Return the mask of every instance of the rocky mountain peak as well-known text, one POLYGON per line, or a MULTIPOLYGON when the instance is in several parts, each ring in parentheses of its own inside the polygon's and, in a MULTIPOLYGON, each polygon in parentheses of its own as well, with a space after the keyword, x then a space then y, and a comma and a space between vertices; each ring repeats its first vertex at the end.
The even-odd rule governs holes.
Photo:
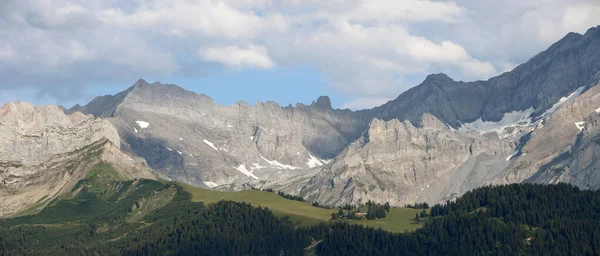
POLYGON ((136 81, 136 83, 132 86, 135 87, 142 87, 150 85, 147 81, 141 78, 136 81))
POLYGON ((429 113, 424 113, 421 120, 421 124, 420 124, 419 128, 430 129, 448 129, 448 126, 442 122, 433 115, 429 113))
POLYGON ((444 73, 437 73, 435 74, 429 74, 425 79, 423 82, 423 84, 440 84, 456 82, 444 73))
POLYGON ((327 109, 332 109, 332 106, 330 98, 327 96, 320 96, 315 103, 314 100, 311 105, 311 107, 314 107, 318 109, 329 110, 327 109))

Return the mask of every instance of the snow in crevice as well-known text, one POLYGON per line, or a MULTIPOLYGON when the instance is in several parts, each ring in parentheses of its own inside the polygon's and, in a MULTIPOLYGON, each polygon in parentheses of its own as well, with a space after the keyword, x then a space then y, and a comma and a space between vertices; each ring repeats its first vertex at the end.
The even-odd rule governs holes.
POLYGON ((173 151, 171 148, 167 147, 165 148, 169 151, 173 151))
POLYGON ((180 137, 179 140, 182 141, 183 141, 183 138, 180 137))
POLYGON ((176 152, 180 155, 182 155, 183 152, 179 151, 176 152))
POLYGON ((251 168, 251 170, 262 169, 267 168, 266 166, 262 166, 258 163, 253 163, 253 166, 249 168, 251 168))
POLYGON ((218 186, 220 185, 214 182, 208 181, 204 181, 203 183, 210 188, 213 188, 218 186))
POLYGON ((323 164, 323 162, 317 158, 309 154, 309 157, 306 164, 310 167, 308 168, 313 168, 318 166, 322 166, 323 164))
MULTIPOLYGON (((540 123, 533 122, 531 115, 537 110, 532 107, 525 110, 514 111, 505 113, 504 114, 501 120, 496 122, 484 121, 480 118, 473 122, 469 123, 460 123, 460 125, 457 129, 453 129, 450 125, 446 124, 451 131, 468 132, 474 131, 484 134, 495 132, 501 138, 505 138, 516 135, 521 128, 536 128, 531 126, 532 124, 537 126, 537 128, 541 128, 540 123), (510 127, 516 128, 511 130, 505 130, 510 127)), ((582 86, 577 89, 569 95, 565 97, 563 97, 550 108, 545 111, 537 120, 543 120, 542 118, 552 113, 562 105, 578 97, 586 87, 582 86)), ((600 107, 596 111, 600 114, 600 107)))
POLYGON ((194 155, 190 153, 188 154, 192 157, 194 157, 194 155))
POLYGON ((235 169, 241 172, 246 175, 246 176, 251 177, 255 179, 260 179, 251 172, 247 170, 245 165, 243 164, 241 164, 237 167, 232 167, 235 169))
POLYGON ((147 128, 150 124, 148 122, 142 121, 136 121, 137 125, 141 128, 143 129, 147 128))
POLYGON ((203 142, 214 149, 214 150, 218 150, 218 148, 211 142, 205 139, 203 139, 203 142))
POLYGON ((597 113, 600 113, 600 108, 598 108, 594 111, 597 113))
POLYGON ((298 167, 284 164, 277 162, 279 161, 273 160, 269 160, 264 157, 261 154, 260 156, 261 158, 268 163, 273 166, 277 168, 278 169, 291 169, 289 170, 301 169, 298 167))
POLYGON ((233 125, 227 125, 228 128, 233 128, 233 125))
POLYGON ((578 131, 582 131, 585 127, 585 122, 581 121, 583 122, 575 122, 576 127, 580 130, 578 131))
POLYGON ((506 158, 506 161, 510 161, 513 157, 517 156, 520 152, 520 150, 515 151, 513 154, 512 154, 506 158))
POLYGON ((138 131, 135 127, 133 128, 135 133, 138 133, 138 131))
POLYGON ((250 136, 249 139, 252 140, 254 139, 254 136, 250 136))
POLYGON ((585 88, 585 86, 582 86, 577 89, 572 93, 566 97, 563 97, 556 103, 550 108, 543 113, 542 116, 545 116, 554 112, 559 107, 565 103, 569 101, 578 97, 585 88))

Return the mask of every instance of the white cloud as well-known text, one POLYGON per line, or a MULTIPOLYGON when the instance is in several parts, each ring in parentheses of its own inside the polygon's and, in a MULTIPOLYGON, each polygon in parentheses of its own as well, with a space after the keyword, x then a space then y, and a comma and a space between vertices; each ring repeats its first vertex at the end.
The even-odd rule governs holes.
POLYGON ((265 47, 261 46, 250 45, 250 46, 244 49, 240 48, 237 46, 232 46, 217 48, 202 48, 198 50, 198 54, 204 61, 211 62, 216 62, 232 68, 252 67, 262 69, 270 69, 276 65, 274 61, 269 57, 265 47))
POLYGON ((463 14, 465 9, 453 2, 422 1, 408 0, 380 0, 376 1, 370 0, 359 1, 359 3, 346 15, 352 20, 361 21, 393 22, 398 20, 415 21, 431 21, 456 22, 463 14))
POLYGON ((230 38, 234 39, 239 38, 249 38, 255 36, 258 30, 262 28, 265 18, 248 11, 240 10, 223 1, 202 1, 180 0, 169 1, 155 0, 145 1, 132 12, 126 12, 117 8, 106 10, 102 12, 101 18, 104 22, 131 28, 139 28, 172 36, 189 37, 204 36, 230 38))
POLYGON ((456 80, 484 79, 515 67, 570 31, 583 32, 589 27, 600 24, 600 2, 596 0, 536 0, 528 1, 514 0, 500 1, 460 0, 452 1, 406 0, 182 0, 165 1, 159 0, 99 1, 38 0, 26 1, 7 0, 0 2, 0 75, 4 81, 1 89, 26 87, 65 101, 73 98, 89 84, 130 83, 140 77, 168 81, 171 76, 193 73, 188 71, 204 67, 209 63, 219 63, 225 68, 241 69, 246 68, 267 69, 275 67, 310 66, 319 70, 334 91, 353 100, 343 105, 357 109, 379 104, 417 84, 427 73, 444 72, 456 80), (57 83, 65 88, 57 91, 57 83))
MULTIPOLYGON (((448 41, 442 41, 439 45, 422 37, 416 37, 406 42, 406 47, 408 50, 408 54, 417 61, 435 64, 449 64, 460 68, 468 78, 474 78, 485 79, 498 73, 491 63, 472 58, 461 45, 448 41)), ((398 53, 402 53, 402 48, 398 53)))
POLYGON ((6 47, 0 47, 0 60, 9 60, 13 58, 14 57, 14 53, 13 52, 10 48, 6 47))

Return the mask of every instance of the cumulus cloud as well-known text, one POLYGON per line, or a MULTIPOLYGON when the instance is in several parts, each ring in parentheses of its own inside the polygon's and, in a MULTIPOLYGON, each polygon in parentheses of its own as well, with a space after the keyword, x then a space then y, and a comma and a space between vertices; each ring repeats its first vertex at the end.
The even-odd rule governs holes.
POLYGON ((261 46, 250 45, 248 48, 241 48, 237 46, 232 46, 217 48, 203 48, 199 49, 198 54, 204 61, 220 63, 228 67, 235 68, 253 67, 261 69, 268 69, 275 66, 275 62, 268 56, 266 48, 261 46))
POLYGON ((140 77, 168 81, 171 76, 189 75, 197 63, 216 63, 227 69, 269 69, 275 67, 307 65, 318 69, 334 91, 351 100, 341 107, 362 108, 377 105, 417 84, 414 77, 433 72, 444 72, 458 80, 485 79, 515 67, 570 31, 583 32, 589 27, 600 24, 600 2, 593 0, 537 0, 531 1, 509 0, 502 2, 467 0, 446 1, 428 0, 332 0, 328 1, 306 0, 158 0, 100 1, 40 0, 24 1, 9 0, 0 2, 0 75, 4 81, 1 89, 27 88, 36 92, 42 97, 51 97, 63 102, 80 96, 86 87, 112 83, 130 83, 140 77))

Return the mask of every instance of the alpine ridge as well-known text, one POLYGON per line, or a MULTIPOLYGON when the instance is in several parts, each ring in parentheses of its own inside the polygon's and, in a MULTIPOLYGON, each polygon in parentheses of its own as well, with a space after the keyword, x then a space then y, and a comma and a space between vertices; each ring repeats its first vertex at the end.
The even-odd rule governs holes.
POLYGON ((185 90, 175 85, 147 82, 141 79, 128 89, 116 95, 98 97, 85 106, 74 105, 67 113, 81 112, 105 118, 116 127, 124 150, 142 156, 151 168, 171 179, 197 186, 223 190, 236 190, 250 187, 275 189, 329 206, 372 201, 397 205, 420 202, 435 203, 456 198, 467 191, 484 185, 528 182, 551 183, 563 181, 587 188, 598 188, 600 183, 595 172, 596 139, 597 135, 596 121, 600 104, 596 99, 600 68, 600 27, 593 27, 584 34, 570 33, 544 51, 510 71, 484 81, 467 82, 455 81, 444 74, 430 74, 423 82, 381 106, 366 110, 356 111, 333 109, 327 96, 320 97, 310 105, 281 106, 273 102, 258 102, 254 107, 242 101, 229 106, 218 105, 210 97, 185 90))

